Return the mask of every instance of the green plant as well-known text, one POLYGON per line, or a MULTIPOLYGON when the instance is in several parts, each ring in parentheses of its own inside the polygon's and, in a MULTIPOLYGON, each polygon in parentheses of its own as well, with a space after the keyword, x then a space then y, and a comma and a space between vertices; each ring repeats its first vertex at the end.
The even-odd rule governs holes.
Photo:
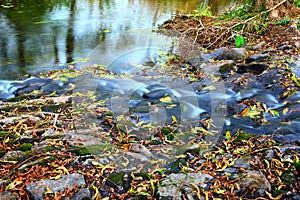
POLYGON ((286 16, 281 20, 276 20, 275 24, 278 25, 286 25, 290 23, 291 21, 291 19, 287 16, 286 16))
POLYGON ((300 0, 293 0, 293 4, 298 7, 300 7, 300 0))
POLYGON ((201 3, 195 11, 194 9, 191 15, 193 18, 198 19, 199 19, 204 16, 212 16, 212 14, 211 7, 207 5, 206 5, 203 3, 201 3))
POLYGON ((236 41, 235 41, 237 49, 238 48, 239 48, 244 45, 245 42, 243 37, 239 35, 236 36, 236 41))

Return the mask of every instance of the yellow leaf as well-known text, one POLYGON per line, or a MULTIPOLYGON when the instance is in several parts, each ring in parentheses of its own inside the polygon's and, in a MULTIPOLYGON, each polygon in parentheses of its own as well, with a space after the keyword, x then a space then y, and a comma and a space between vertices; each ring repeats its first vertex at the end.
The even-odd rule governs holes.
POLYGON ((230 131, 227 131, 226 134, 225 138, 228 140, 232 139, 231 138, 231 134, 230 131))
POLYGON ((286 115, 288 111, 288 108, 284 108, 283 111, 283 115, 286 115))
POLYGON ((10 138, 8 137, 7 137, 4 142, 5 143, 9 142, 10 138))
POLYGON ((172 122, 178 123, 177 122, 177 120, 175 116, 173 114, 172 117, 172 122))
POLYGON ((171 102, 172 101, 171 97, 167 96, 165 97, 160 98, 160 101, 164 103, 171 102))
POLYGON ((107 29, 102 32, 108 33, 111 31, 107 29))

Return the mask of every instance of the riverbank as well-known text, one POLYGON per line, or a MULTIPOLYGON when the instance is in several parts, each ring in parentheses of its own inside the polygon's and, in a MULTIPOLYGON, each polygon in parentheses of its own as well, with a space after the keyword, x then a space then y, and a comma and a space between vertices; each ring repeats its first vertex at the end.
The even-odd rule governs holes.
MULTIPOLYGON (((176 55, 168 55, 163 65, 155 63, 151 67, 143 69, 143 73, 157 76, 182 77, 187 80, 199 101, 200 117, 196 126, 184 131, 173 117, 167 124, 154 126, 135 119, 136 124, 123 120, 121 115, 116 116, 106 101, 112 93, 118 97, 126 90, 126 84, 119 86, 113 81, 124 76, 112 72, 102 66, 91 66, 81 69, 54 70, 23 81, 9 83, 6 95, 2 95, 0 127, 1 141, 0 197, 10 199, 26 198, 39 199, 43 196, 47 199, 102 199, 210 199, 214 198, 227 199, 245 198, 250 199, 295 199, 299 198, 300 185, 299 108, 299 36, 297 30, 290 31, 292 24, 270 26, 264 34, 249 34, 246 42, 239 47, 224 30, 216 31, 216 18, 201 18, 201 22, 188 17, 178 17, 163 24, 160 30, 167 34, 180 35, 183 40, 179 40, 180 46, 173 51, 176 55), (224 115, 224 125, 216 145, 211 145, 206 138, 216 124, 213 113, 218 108, 224 115), (81 85, 87 80, 91 82, 96 79, 102 80, 94 90, 88 91, 81 85), (210 101, 226 100, 226 107, 213 107, 210 101), (222 83, 225 94, 214 93, 217 83, 222 83)), ((139 85, 140 91, 133 94, 134 98, 130 101, 133 114, 146 115, 149 111, 149 104, 164 105, 167 111, 174 109, 180 101, 174 100, 173 94, 183 94, 179 85, 170 88, 162 87, 163 81, 150 85, 139 85)), ((185 99, 190 99, 190 92, 186 91, 185 99)))

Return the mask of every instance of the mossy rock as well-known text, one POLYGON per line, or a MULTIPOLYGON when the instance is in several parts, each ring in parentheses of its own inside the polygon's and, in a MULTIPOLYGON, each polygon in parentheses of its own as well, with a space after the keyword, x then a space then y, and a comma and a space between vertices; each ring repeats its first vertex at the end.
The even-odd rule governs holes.
POLYGON ((184 159, 177 159, 170 164, 166 166, 166 170, 165 172, 166 174, 175 173, 179 173, 181 170, 180 164, 181 165, 186 163, 186 160, 184 159))
POLYGON ((121 171, 122 172, 114 172, 109 175, 108 178, 110 180, 116 184, 118 185, 122 185, 124 184, 124 180, 123 177, 125 176, 125 172, 121 171))
POLYGON ((289 184, 295 184, 296 182, 296 178, 292 171, 288 170, 288 171, 283 172, 281 176, 281 179, 285 182, 289 184))
POLYGON ((31 150, 33 146, 31 143, 24 143, 19 146, 15 148, 15 150, 19 150, 24 152, 27 151, 31 150))
POLYGON ((82 155, 80 156, 85 155, 89 155, 91 154, 89 150, 84 146, 72 146, 71 148, 71 152, 75 153, 77 155, 82 155))

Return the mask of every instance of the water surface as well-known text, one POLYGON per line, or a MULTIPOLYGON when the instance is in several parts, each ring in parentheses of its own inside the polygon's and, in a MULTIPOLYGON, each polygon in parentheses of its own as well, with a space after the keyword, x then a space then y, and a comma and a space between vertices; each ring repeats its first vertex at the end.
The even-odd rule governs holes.
MULTIPOLYGON (((213 0, 209 1, 193 0, 181 1, 183 0, 67 0, 45 1, 38 1, 28 0, 26 2, 15 0, 1 3, 0 14, 0 79, 13 80, 23 74, 32 74, 36 72, 57 68, 64 67, 66 63, 86 58, 90 51, 95 48, 98 44, 118 34, 137 29, 148 28, 155 28, 164 21, 176 14, 191 12, 201 4, 210 5, 215 13, 223 9, 230 1, 221 1, 213 0)), ((114 51, 113 47, 101 45, 110 51, 114 51)))

